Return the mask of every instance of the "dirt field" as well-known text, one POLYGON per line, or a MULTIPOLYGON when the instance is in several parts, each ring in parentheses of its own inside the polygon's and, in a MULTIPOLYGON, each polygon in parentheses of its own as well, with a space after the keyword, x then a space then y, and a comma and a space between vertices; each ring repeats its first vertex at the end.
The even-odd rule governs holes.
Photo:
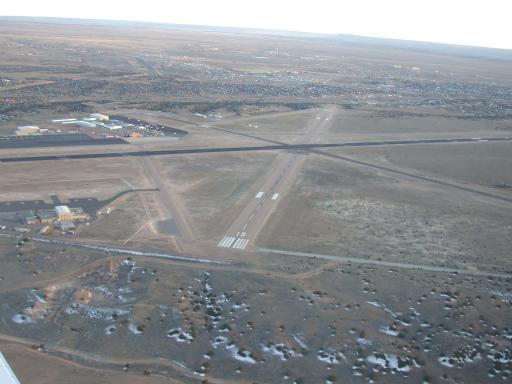
POLYGON ((271 218, 260 239, 259 244, 268 248, 289 249, 318 253, 349 255, 393 261, 409 261, 415 263, 455 266, 469 265, 475 268, 483 267, 510 270, 508 255, 512 240, 509 229, 512 224, 510 205, 504 205, 467 193, 462 193, 446 188, 440 188, 427 182, 417 183, 372 171, 321 158, 310 158, 290 194, 281 202, 282 206, 271 218))
POLYGON ((160 160, 165 170, 165 174, 175 190, 184 202, 187 217, 197 232, 200 238, 214 240, 222 234, 235 212, 240 209, 239 204, 243 203, 246 193, 256 179, 261 177, 264 171, 274 158, 274 154, 261 153, 256 155, 236 155, 228 154, 192 157, 182 157, 177 161, 173 159, 160 160))
MULTIPOLYGON (((512 164, 512 157, 509 144, 495 143, 488 143, 484 146, 479 142, 462 146, 455 144, 448 144, 432 147, 418 145, 414 146, 398 148, 360 149, 356 151, 352 150, 343 151, 344 154, 350 157, 393 168, 406 169, 430 176, 443 178, 448 180, 491 188, 497 193, 504 192, 504 195, 510 195, 507 191, 512 185, 512 175, 510 171, 512 164)), ((332 153, 341 153, 339 150, 332 153)))
MULTIPOLYGON (((401 382, 445 375, 453 380, 478 383, 488 377, 487 370, 500 371, 498 360, 510 358, 506 340, 510 335, 507 325, 511 310, 506 301, 511 283, 455 275, 400 271, 333 263, 304 265, 304 272, 296 273, 285 272, 292 261, 282 257, 271 271, 245 271, 239 266, 211 269, 121 259, 92 268, 89 272, 55 286, 13 290, 2 294, 2 302, 17 302, 2 313, 2 340, 38 346, 39 354, 71 360, 87 375, 111 375, 116 372, 142 376, 149 371, 157 378, 163 376, 194 383, 206 374, 211 382, 245 382, 257 375, 260 382, 273 382, 284 377, 305 382, 319 382, 331 377, 342 377, 344 382, 358 382, 362 379, 401 382), (450 369, 451 364, 465 369, 450 369), (100 348, 104 357, 96 356, 100 348), (465 377, 471 371, 471 381, 465 377)), ((9 354, 15 367, 23 361, 25 353, 9 354)), ((59 370, 70 383, 73 376, 59 370)), ((30 377, 32 371, 22 371, 21 377, 30 377)))
POLYGON ((0 348, 22 383, 295 383, 500 383, 510 381, 512 366, 512 114, 512 74, 508 52, 441 46, 425 49, 350 43, 339 37, 259 34, 147 25, 115 25, 99 22, 51 22, 0 20, 0 141, 21 125, 36 125, 57 132, 63 126, 51 120, 84 117, 94 112, 125 116, 188 132, 182 137, 129 137, 95 126, 94 136, 120 136, 127 144, 0 149, 0 348), (61 203, 81 207, 90 217, 75 220, 76 229, 65 230, 59 217, 45 227, 43 211, 50 214, 61 203), (341 147, 250 148, 280 144, 354 144, 341 147), (450 140, 461 142, 385 143, 390 140, 450 140), (43 155, 57 156, 52 160, 33 159, 43 155), (70 159, 65 156, 81 154, 89 158, 70 159), (153 153, 173 149, 188 153, 153 153))

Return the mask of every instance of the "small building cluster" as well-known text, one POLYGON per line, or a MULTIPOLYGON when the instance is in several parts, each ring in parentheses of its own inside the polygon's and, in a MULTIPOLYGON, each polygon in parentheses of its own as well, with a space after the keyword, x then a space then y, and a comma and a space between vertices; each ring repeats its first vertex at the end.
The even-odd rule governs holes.
POLYGON ((45 233, 49 231, 50 227, 56 224, 64 231, 72 230, 76 228, 75 222, 87 221, 91 217, 86 213, 84 212, 82 208, 70 208, 64 205, 56 206, 53 210, 41 210, 36 212, 32 211, 25 212, 22 216, 22 219, 25 224, 30 225, 44 224, 40 232, 45 233))
POLYGON ((48 132, 48 129, 42 129, 37 126, 18 126, 16 130, 16 136, 29 136, 34 135, 43 134, 48 132))
POLYGON ((77 131, 91 135, 100 135, 108 137, 129 137, 133 138, 150 137, 160 137, 165 136, 174 138, 178 138, 185 135, 188 132, 154 123, 145 121, 135 118, 119 115, 114 115, 110 116, 98 113, 91 113, 90 115, 79 118, 65 118, 52 120, 53 123, 59 123, 67 126, 78 127, 77 131), (95 128, 100 128, 99 134, 95 128))
POLYGON ((73 118, 51 120, 55 123, 60 123, 66 125, 75 125, 80 127, 89 128, 101 127, 110 130, 115 130, 122 129, 123 125, 116 121, 111 121, 109 116, 107 115, 96 113, 92 113, 87 117, 83 117, 79 119, 73 118))

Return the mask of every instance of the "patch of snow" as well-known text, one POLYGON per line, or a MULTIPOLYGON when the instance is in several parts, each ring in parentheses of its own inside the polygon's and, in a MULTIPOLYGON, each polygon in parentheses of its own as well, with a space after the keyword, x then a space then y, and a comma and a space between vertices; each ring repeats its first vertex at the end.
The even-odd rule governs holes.
POLYGON ((21 325, 29 324, 33 324, 34 322, 34 321, 31 317, 24 314, 18 313, 12 317, 12 321, 16 323, 17 324, 23 324, 21 325))
POLYGON ((412 368, 407 364, 399 357, 393 354, 371 354, 365 359, 370 363, 374 365, 380 366, 381 368, 386 369, 395 370, 399 372, 409 372, 412 368))
POLYGON ((231 344, 227 346, 226 345, 226 350, 230 352, 232 357, 237 360, 243 362, 251 364, 255 364, 256 360, 252 357, 249 351, 238 348, 235 344, 231 344))
POLYGON ((64 312, 69 315, 78 314, 90 319, 105 320, 105 319, 110 320, 114 314, 118 315, 125 315, 129 313, 129 311, 120 309, 110 308, 95 307, 85 304, 75 304, 70 307, 65 308, 64 312))
POLYGON ((281 360, 285 361, 293 357, 299 357, 303 355, 295 351, 284 344, 280 343, 281 344, 269 343, 261 346, 263 352, 269 353, 280 358, 281 360))
POLYGON ((128 326, 129 331, 136 335, 139 335, 143 333, 144 332, 140 331, 134 323, 130 322, 128 326))
POLYGON ((372 341, 365 338, 358 338, 357 341, 360 345, 367 346, 368 346, 372 345, 372 341))
POLYGON ((193 336, 190 332, 184 331, 180 328, 176 328, 171 330, 168 332, 168 337, 175 339, 177 342, 181 343, 185 342, 189 343, 194 340, 193 336))
POLYGON ((47 302, 46 300, 39 296, 36 292, 36 290, 32 290, 31 292, 32 294, 39 303, 46 304, 47 302))
POLYGON ((338 364, 340 361, 340 357, 344 357, 342 354, 334 350, 330 349, 320 349, 318 352, 317 358, 321 361, 330 364, 338 364))
POLYGON ((308 349, 308 348, 303 339, 302 336, 298 335, 292 335, 293 338, 297 343, 300 347, 306 350, 308 349))
POLYGON ((399 331, 391 329, 389 326, 385 327, 383 326, 379 328, 379 331, 387 335, 392 336, 398 336, 399 332, 399 331))
POLYGON ((228 343, 228 338, 223 336, 218 336, 213 340, 211 341, 211 345, 215 348, 220 345, 228 343))
POLYGON ((179 366, 183 368, 188 369, 184 363, 173 360, 172 361, 172 362, 179 366))
POLYGON ((439 363, 444 366, 449 368, 453 368, 454 366, 455 365, 451 364, 448 357, 439 357, 438 360, 439 363))

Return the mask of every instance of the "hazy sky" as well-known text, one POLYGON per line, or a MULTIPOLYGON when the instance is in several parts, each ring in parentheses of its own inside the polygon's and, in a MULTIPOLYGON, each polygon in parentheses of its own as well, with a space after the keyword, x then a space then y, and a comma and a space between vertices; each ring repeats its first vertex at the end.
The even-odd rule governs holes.
POLYGON ((330 0, 136 0, 80 0, 0 0, 0 15, 41 16, 149 21, 174 23, 262 28, 337 34, 351 34, 492 47, 512 49, 512 29, 510 19, 512 15, 512 0, 330 0))

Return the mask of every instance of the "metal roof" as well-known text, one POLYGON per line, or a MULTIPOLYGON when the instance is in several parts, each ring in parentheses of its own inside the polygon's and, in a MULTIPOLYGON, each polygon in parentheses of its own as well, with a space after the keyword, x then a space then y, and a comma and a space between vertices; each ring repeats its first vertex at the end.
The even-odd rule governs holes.
POLYGON ((68 206, 63 206, 63 205, 61 206, 56 206, 55 209, 58 214, 63 213, 71 213, 71 212, 68 206))
POLYGON ((10 367, 7 361, 4 357, 2 353, 0 351, 0 383, 5 384, 20 384, 20 382, 19 381, 10 367))

